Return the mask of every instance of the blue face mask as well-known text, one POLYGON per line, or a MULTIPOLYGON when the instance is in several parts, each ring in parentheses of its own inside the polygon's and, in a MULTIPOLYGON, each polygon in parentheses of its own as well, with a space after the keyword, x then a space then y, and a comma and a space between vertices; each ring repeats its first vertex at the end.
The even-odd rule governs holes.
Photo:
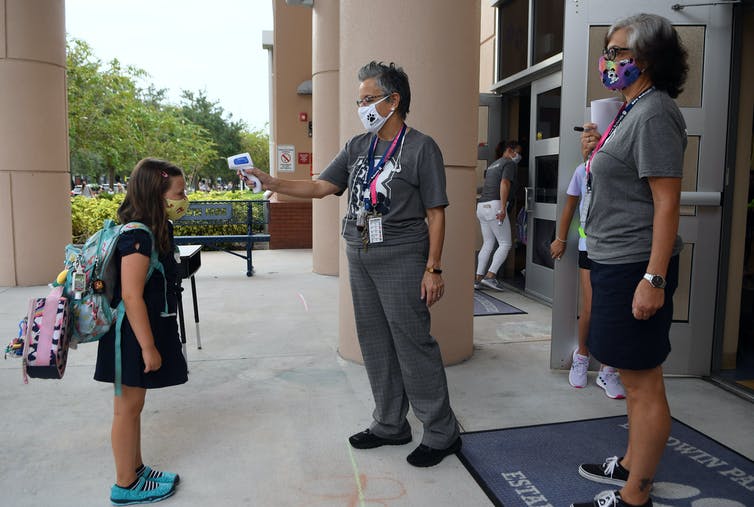
POLYGON ((607 60, 605 56, 601 56, 598 65, 603 85, 608 89, 613 90, 622 90, 633 84, 638 79, 642 72, 636 64, 633 58, 631 58, 615 61, 607 60))

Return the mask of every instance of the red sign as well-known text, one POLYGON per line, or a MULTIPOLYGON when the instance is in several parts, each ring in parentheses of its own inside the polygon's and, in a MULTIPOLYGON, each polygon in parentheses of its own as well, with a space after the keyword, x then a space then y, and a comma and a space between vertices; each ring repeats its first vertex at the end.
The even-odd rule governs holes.
POLYGON ((298 155, 298 164, 310 164, 311 162, 311 153, 305 152, 299 152, 298 155))

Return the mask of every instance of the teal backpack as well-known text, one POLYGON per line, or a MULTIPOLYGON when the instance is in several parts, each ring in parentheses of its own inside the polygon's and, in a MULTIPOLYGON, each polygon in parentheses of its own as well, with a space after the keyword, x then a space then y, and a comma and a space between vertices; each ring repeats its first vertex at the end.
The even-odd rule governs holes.
MULTIPOLYGON (((86 240, 83 246, 70 244, 66 246, 65 270, 59 277, 55 285, 63 285, 63 295, 69 300, 70 310, 71 347, 75 348, 77 344, 98 341, 115 324, 115 396, 121 395, 122 376, 121 353, 121 327, 126 312, 122 299, 116 308, 111 308, 114 288, 119 280, 120 272, 119 267, 112 260, 119 236, 125 232, 138 229, 147 232, 152 240, 149 268, 146 277, 147 281, 155 270, 159 270, 165 279, 164 267, 159 260, 153 234, 146 225, 136 222, 119 225, 109 219, 104 222, 103 227, 86 240)), ((163 312, 167 314, 167 301, 163 312)))

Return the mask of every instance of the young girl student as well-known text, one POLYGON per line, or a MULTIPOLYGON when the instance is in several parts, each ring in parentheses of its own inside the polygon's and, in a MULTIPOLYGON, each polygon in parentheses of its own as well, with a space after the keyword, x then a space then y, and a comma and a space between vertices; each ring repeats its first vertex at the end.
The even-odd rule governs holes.
MULTIPOLYGON (((123 232, 113 253, 115 262, 120 266, 120 280, 114 288, 113 308, 122 300, 126 309, 121 331, 122 396, 114 396, 114 409, 111 438, 116 471, 116 482, 111 489, 110 503, 117 506, 157 502, 172 495, 179 480, 179 475, 152 469, 143 462, 141 450, 141 413, 144 405, 146 390, 182 384, 187 381, 187 364, 182 354, 175 314, 177 306, 176 284, 177 270, 171 220, 179 219, 188 208, 183 170, 168 162, 151 158, 146 158, 137 163, 128 182, 126 197, 118 210, 119 223, 139 222, 151 229, 152 237, 145 231, 138 229, 123 232), (153 243, 166 274, 155 270, 146 280, 153 243)), ((115 378, 115 327, 100 339, 94 378, 99 381, 113 383, 115 378)))

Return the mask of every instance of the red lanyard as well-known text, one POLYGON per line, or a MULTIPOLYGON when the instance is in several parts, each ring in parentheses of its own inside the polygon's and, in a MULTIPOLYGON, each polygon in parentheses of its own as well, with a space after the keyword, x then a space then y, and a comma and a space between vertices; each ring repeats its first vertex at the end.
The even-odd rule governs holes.
POLYGON ((602 147, 607 140, 613 133, 618 126, 638 101, 646 95, 655 90, 654 85, 640 94, 629 103, 624 103, 619 110, 615 117, 601 137, 598 143, 590 155, 585 165, 587 181, 587 191, 591 192, 592 182, 591 167, 591 163, 595 155, 602 147))
POLYGON ((376 187, 377 177, 385 164, 395 153, 399 144, 401 144, 407 129, 405 122, 400 131, 394 138, 390 146, 376 166, 374 162, 374 154, 378 141, 377 135, 375 135, 374 140, 370 146, 368 154, 368 172, 364 182, 364 186, 369 188, 369 199, 364 198, 366 210, 370 210, 372 206, 377 205, 377 196, 376 187))

